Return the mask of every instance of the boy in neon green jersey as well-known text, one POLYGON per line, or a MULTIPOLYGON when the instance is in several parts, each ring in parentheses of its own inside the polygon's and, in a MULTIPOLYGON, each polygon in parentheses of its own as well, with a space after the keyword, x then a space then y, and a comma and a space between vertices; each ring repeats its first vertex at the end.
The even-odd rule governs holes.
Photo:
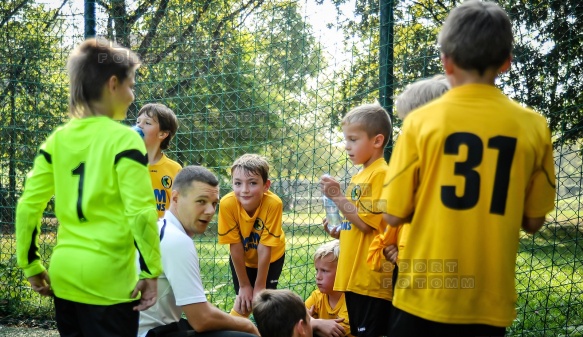
POLYGON ((130 51, 104 39, 88 39, 70 54, 67 66, 70 78, 70 121, 53 132, 41 146, 33 167, 28 175, 24 191, 18 203, 16 215, 17 261, 35 291, 45 296, 54 295, 57 326, 61 336, 137 336, 139 310, 144 310, 156 303, 157 277, 161 272, 160 252, 156 221, 157 215, 147 168, 146 150, 143 142, 135 132, 115 120, 125 119, 128 107, 134 100, 135 71, 139 65, 139 58, 130 51), (57 242, 52 254, 48 274, 41 262, 39 247, 40 222, 44 208, 54 194, 55 208, 59 224, 57 242), (141 273, 136 272, 136 250, 140 257, 141 273))

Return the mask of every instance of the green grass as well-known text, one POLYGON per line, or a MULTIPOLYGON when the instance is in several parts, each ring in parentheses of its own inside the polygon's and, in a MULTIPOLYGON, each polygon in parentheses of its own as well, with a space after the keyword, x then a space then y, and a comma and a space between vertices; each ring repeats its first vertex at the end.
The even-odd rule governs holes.
MULTIPOLYGON (((518 317, 508 331, 508 336, 544 337, 549 336, 583 336, 583 253, 583 231, 576 223, 564 226, 550 226, 533 236, 524 234, 520 241, 520 250, 517 260, 517 270, 516 283, 518 294, 517 309, 518 317)), ((320 215, 313 216, 287 215, 285 229, 287 244, 286 259, 278 288, 290 288, 305 299, 315 288, 314 273, 312 256, 316 248, 322 243, 329 240, 322 229, 320 215)), ((24 279, 21 272, 15 265, 15 243, 13 235, 3 235, 0 239, 0 322, 7 317, 13 316, 46 319, 52 318, 52 302, 33 293, 24 279)), ((195 241, 199 254, 202 277, 209 301, 225 311, 230 311, 235 298, 228 261, 228 246, 216 244, 216 223, 204 235, 196 237, 195 241)), ((47 233, 41 246, 43 257, 49 257, 54 243, 54 236, 47 233)))

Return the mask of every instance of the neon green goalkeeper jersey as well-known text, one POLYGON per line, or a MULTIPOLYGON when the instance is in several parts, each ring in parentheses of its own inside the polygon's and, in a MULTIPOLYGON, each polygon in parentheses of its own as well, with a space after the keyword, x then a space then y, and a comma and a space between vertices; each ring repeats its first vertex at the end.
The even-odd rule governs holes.
POLYGON ((147 166, 145 145, 139 135, 127 127, 107 117, 101 116, 73 120, 55 130, 41 146, 32 170, 28 174, 23 194, 18 202, 16 216, 17 260, 27 278, 45 271, 39 252, 39 239, 41 219, 48 200, 55 195, 55 211, 59 224, 57 238, 50 260, 49 275, 55 296, 67 300, 86 304, 107 305, 133 301, 131 294, 139 278, 155 278, 161 273, 159 242, 157 231, 157 213, 147 166), (141 271, 137 270, 136 253, 139 257, 141 271))

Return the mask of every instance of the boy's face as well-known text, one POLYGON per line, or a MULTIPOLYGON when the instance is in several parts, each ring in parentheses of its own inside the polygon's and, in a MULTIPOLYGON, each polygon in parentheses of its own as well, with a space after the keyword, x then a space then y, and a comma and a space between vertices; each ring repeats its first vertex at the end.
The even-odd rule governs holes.
POLYGON ((382 139, 379 146, 378 139, 380 134, 370 139, 366 131, 364 131, 360 124, 356 123, 342 125, 342 128, 345 140, 345 149, 351 161, 356 165, 362 165, 366 167, 376 160, 372 155, 382 147, 382 139))
POLYGON ((159 123, 156 117, 152 115, 151 117, 145 112, 138 116, 136 123, 137 126, 141 128, 144 134, 144 140, 146 147, 158 145, 165 139, 168 134, 167 132, 161 132, 159 123))
POLYGON ((134 100, 134 92, 133 92, 135 84, 135 70, 131 70, 128 76, 124 81, 114 80, 115 83, 110 84, 110 88, 113 101, 112 107, 113 111, 113 116, 111 117, 115 120, 122 120, 126 118, 127 112, 130 105, 134 100))
POLYGON ((241 168, 235 168, 232 175, 232 188, 237 199, 247 213, 251 216, 253 215, 261 203, 264 193, 268 191, 270 185, 270 181, 264 182, 261 176, 252 172, 248 172, 241 168))
POLYGON ((325 294, 329 294, 333 292, 333 288, 335 280, 337 267, 337 261, 333 261, 333 257, 331 253, 322 258, 316 259, 314 263, 316 271, 316 280, 317 286, 320 291, 325 294))
POLYGON ((179 193, 174 189, 171 194, 171 211, 181 223, 187 234, 192 237, 195 234, 202 234, 207 228, 215 213, 219 198, 219 188, 203 182, 193 181, 190 186, 179 193))

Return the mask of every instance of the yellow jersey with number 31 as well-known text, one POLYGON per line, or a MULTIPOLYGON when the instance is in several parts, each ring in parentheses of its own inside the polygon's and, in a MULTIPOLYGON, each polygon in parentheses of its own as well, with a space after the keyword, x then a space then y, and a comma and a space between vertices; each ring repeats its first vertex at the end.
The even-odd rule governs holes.
POLYGON ((403 218, 413 214, 406 248, 399 257, 399 275, 392 304, 400 309, 431 321, 460 324, 484 324, 502 327, 510 326, 516 316, 515 265, 523 216, 535 218, 544 216, 553 209, 555 194, 553 151, 550 132, 544 117, 512 101, 493 85, 471 84, 453 88, 438 99, 411 113, 405 121, 390 162, 385 187, 388 214, 403 218))

